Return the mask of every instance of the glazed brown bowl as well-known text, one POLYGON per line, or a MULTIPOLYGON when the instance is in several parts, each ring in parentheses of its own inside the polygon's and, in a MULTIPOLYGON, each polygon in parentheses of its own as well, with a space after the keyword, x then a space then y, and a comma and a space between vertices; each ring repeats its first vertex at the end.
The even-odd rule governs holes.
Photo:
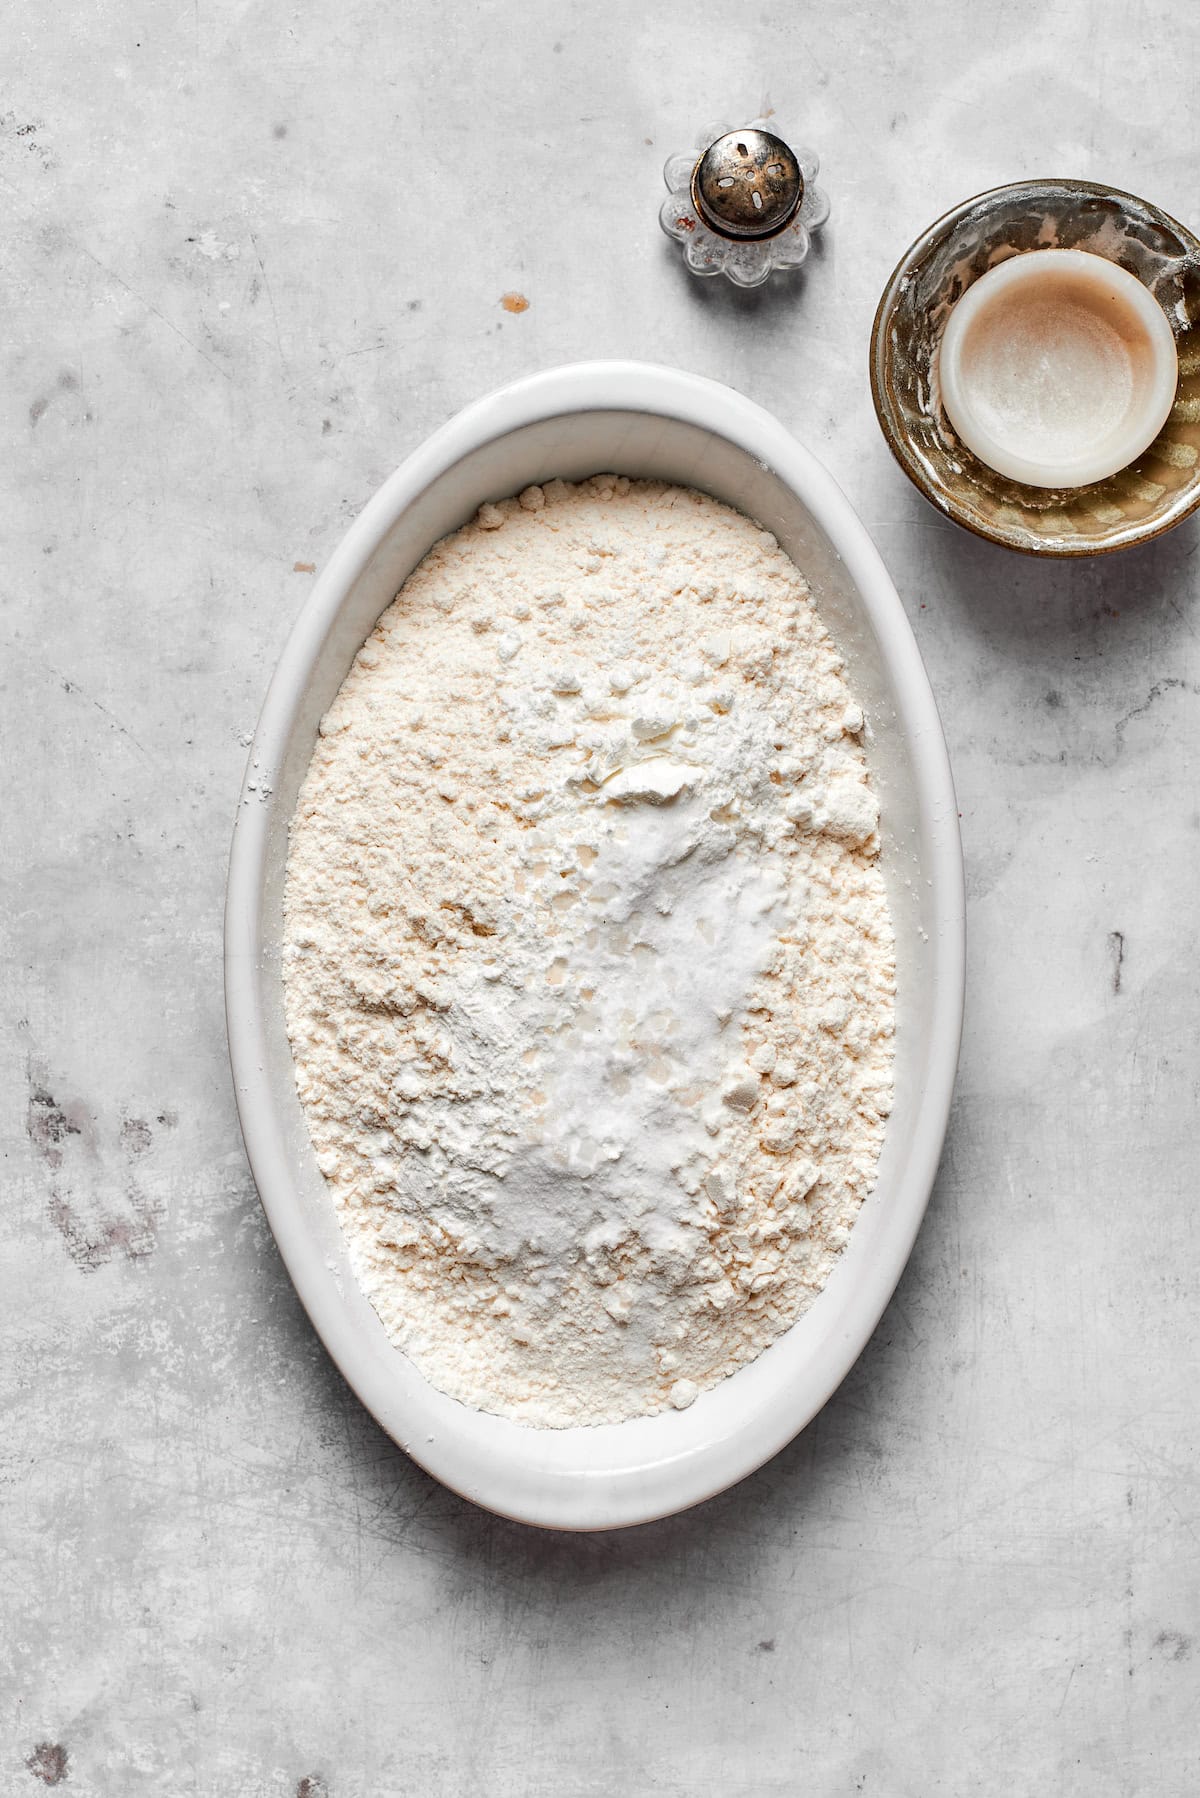
POLYGON ((881 295, 871 339, 871 393, 881 428, 900 466, 931 503, 948 518, 990 541, 1030 554, 1065 557, 1109 552, 1150 540, 1200 508, 1200 240, 1167 214, 1136 196, 1098 184, 1048 179, 1012 183, 967 200, 933 224, 906 252, 881 295), (1179 360, 1179 386, 1170 417, 1155 441, 1131 466, 1102 481, 1068 489, 1040 489, 1007 479, 980 462, 956 437, 939 403, 938 356, 942 332, 954 304, 975 280, 1009 255, 1049 248, 1074 248, 1105 256, 1141 280, 1162 306, 1174 331, 1179 360))

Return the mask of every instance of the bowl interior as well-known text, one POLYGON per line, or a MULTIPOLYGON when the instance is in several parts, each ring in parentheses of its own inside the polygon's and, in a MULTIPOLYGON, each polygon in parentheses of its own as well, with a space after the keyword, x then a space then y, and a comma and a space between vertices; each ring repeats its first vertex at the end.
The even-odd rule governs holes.
POLYGON ((1064 180, 1016 183, 969 200, 932 226, 906 253, 881 297, 871 343, 872 394, 884 434, 902 467, 929 500, 951 519, 998 543, 1031 553, 1070 556, 1120 549, 1160 534, 1200 505, 1200 241, 1167 215, 1137 197, 1100 186, 1064 180), (1175 335, 1180 383, 1169 418, 1149 448, 1126 469, 1085 487, 1041 488, 1010 479, 980 462, 953 432, 940 401, 938 361, 942 333, 955 304, 977 279, 1010 256, 1047 249, 1075 249, 1106 257, 1138 279, 1161 307, 1175 335))
POLYGON ((947 854, 958 870, 957 828, 947 774, 936 806, 931 765, 944 770, 944 752, 916 649, 893 593, 868 603, 863 590, 888 581, 861 527, 863 570, 856 570, 787 481, 739 444, 683 420, 634 411, 573 411, 504 432, 444 468, 391 518, 384 503, 376 543, 346 582, 335 560, 324 578, 331 598, 322 606, 317 592, 273 683, 254 751, 256 794, 244 796, 230 889, 230 917, 254 913, 245 965, 230 968, 232 990, 252 992, 253 1004, 231 1003, 231 1035, 256 1033, 233 1053, 247 1146, 273 1230, 309 1314, 345 1374, 388 1432, 444 1482, 495 1511, 562 1527, 604 1527, 663 1514, 719 1490, 777 1451, 824 1403, 873 1329, 912 1246, 940 1145, 962 993, 950 993, 954 1042, 946 1045, 946 987, 962 977, 938 950, 945 923, 947 854), (391 1343, 352 1275, 331 1201, 314 1160, 295 1086, 284 1022, 279 953, 288 826, 318 728, 356 652, 409 573, 436 540, 468 520, 479 504, 555 476, 576 480, 601 470, 665 479, 701 488, 748 513, 773 532, 807 577, 873 727, 870 757, 882 804, 885 870, 895 922, 898 974, 895 1100, 875 1187, 827 1289, 798 1324, 754 1362, 684 1411, 607 1426, 547 1432, 470 1410, 435 1390, 391 1343), (927 1126, 929 1087, 941 1113, 927 1126))

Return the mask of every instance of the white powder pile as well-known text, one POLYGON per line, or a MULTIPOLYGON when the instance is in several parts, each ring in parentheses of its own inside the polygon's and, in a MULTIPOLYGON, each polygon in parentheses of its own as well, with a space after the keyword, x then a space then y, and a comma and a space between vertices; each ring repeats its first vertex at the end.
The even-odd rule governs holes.
POLYGON ((752 1358, 793 1322, 824 1284, 873 1177, 891 1097, 894 950, 863 748, 864 720, 800 575, 769 533, 699 492, 603 476, 527 489, 435 547, 379 622, 326 717, 293 823, 286 891, 285 998, 300 1097, 359 1279, 391 1336, 439 1388, 470 1405, 542 1426, 602 1423, 683 1405, 752 1358))

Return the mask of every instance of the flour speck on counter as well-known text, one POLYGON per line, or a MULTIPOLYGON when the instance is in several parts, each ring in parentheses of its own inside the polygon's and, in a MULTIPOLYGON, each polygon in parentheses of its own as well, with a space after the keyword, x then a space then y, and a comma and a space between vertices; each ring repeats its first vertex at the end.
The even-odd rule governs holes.
POLYGON ((706 495, 661 484, 601 475, 576 486, 555 480, 494 505, 431 551, 380 620, 325 718, 293 823, 285 894, 284 996, 299 1095, 359 1280, 389 1333, 437 1387, 467 1404, 541 1427, 597 1424, 688 1405, 779 1337, 823 1287, 873 1180, 891 1098, 894 956, 862 713, 801 575, 769 533, 706 495))

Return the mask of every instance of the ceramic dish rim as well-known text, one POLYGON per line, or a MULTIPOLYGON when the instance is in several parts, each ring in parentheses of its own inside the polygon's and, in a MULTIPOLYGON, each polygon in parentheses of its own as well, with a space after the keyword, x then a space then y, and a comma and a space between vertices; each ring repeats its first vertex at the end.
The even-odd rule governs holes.
POLYGON ((267 691, 246 771, 279 765, 295 727, 306 689, 332 624, 398 517, 471 452, 526 427, 567 415, 619 411, 696 426, 742 451, 783 484, 830 542, 874 631, 896 696, 898 726, 908 746, 914 806, 925 836, 932 926, 928 1039, 920 1096, 912 1111, 909 1154, 888 1200, 890 1221, 881 1251, 869 1260, 804 1376, 728 1433, 683 1454, 662 1451, 645 1466, 611 1473, 583 1465, 571 1469, 574 1487, 542 1483, 525 1467, 500 1477, 479 1448, 451 1451, 429 1437, 375 1367, 361 1330, 341 1307, 279 1150, 280 1122, 267 1071, 272 1053, 265 1006, 260 999, 269 836, 266 808, 243 786, 230 858, 225 937, 226 1012, 235 1092, 246 1150, 272 1233, 307 1316, 353 1391, 392 1438, 443 1484, 497 1513, 546 1528, 618 1528, 681 1511, 729 1487, 771 1458, 809 1422, 844 1379, 873 1332, 907 1263, 934 1181, 949 1114, 958 1055, 964 995, 964 905, 962 853, 951 771, 934 699, 904 608, 867 530, 829 474, 771 414, 717 382, 670 368, 624 361, 571 364, 522 379, 468 406, 417 448, 376 493, 342 538, 293 627, 267 691))

